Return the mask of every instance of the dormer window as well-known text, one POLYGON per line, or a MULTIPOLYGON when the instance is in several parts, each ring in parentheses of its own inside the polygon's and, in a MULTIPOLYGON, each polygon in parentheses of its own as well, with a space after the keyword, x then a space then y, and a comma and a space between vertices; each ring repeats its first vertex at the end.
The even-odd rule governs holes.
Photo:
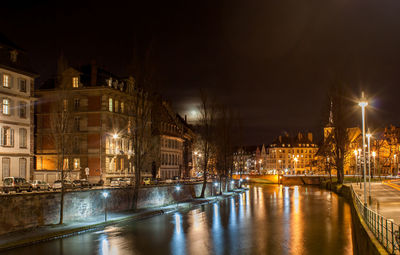
POLYGON ((78 88, 79 86, 79 78, 78 77, 74 77, 73 76, 72 81, 73 88, 78 88))
POLYGON ((109 78, 107 81, 107 85, 110 87, 112 87, 112 78, 109 78))
POLYGON ((11 50, 10 53, 10 58, 11 62, 15 63, 17 61, 18 51, 16 50, 11 50))

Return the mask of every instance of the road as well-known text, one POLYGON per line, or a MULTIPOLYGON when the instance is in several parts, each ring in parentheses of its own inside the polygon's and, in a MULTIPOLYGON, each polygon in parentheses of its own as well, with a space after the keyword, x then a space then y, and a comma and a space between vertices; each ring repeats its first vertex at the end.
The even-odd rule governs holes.
MULTIPOLYGON (((400 224, 400 181, 386 181, 380 182, 371 183, 371 194, 372 202, 370 206, 372 209, 376 211, 383 216, 388 219, 393 219, 394 223, 400 224)), ((360 190, 360 185, 353 184, 354 190, 358 194, 362 201, 364 201, 364 186, 360 190)), ((369 186, 367 182, 367 196, 369 195, 368 190, 369 186)))

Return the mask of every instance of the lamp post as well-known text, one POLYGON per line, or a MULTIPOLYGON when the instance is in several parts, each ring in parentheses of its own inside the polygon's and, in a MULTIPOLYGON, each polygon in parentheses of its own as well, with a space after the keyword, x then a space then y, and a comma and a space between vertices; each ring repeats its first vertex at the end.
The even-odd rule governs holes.
POLYGON ((369 204, 371 204, 371 166, 370 161, 371 157, 370 152, 370 139, 372 136, 368 128, 368 133, 366 135, 368 139, 367 142, 368 140, 368 165, 369 185, 368 192, 369 204))
POLYGON ((109 194, 108 192, 104 191, 102 194, 104 198, 104 220, 106 223, 107 219, 107 198, 109 194))
POLYGON ((354 173, 355 175, 357 172, 357 150, 356 149, 354 150, 355 158, 354 173))
MULTIPOLYGON (((179 192, 181 190, 181 186, 179 185, 176 186, 176 191, 179 192)), ((177 199, 176 206, 176 211, 178 208, 178 201, 177 199)))
POLYGON ((362 92, 362 96, 360 101, 359 104, 362 110, 362 125, 363 143, 363 156, 364 162, 363 166, 364 184, 364 203, 366 204, 367 199, 366 190, 366 186, 365 188, 366 182, 366 160, 365 141, 365 109, 368 104, 368 103, 364 95, 364 92, 362 92))

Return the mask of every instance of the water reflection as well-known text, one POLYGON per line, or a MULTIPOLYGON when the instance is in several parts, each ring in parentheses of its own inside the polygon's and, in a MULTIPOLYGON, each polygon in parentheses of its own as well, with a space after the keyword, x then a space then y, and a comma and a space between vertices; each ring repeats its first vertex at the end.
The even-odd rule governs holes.
POLYGON ((59 240, 52 241, 10 251, 4 254, 40 253, 45 254, 183 254, 352 254, 351 224, 351 217, 349 207, 341 198, 329 192, 313 187, 270 185, 255 185, 243 194, 223 200, 221 202, 207 205, 188 211, 183 211, 159 216, 141 221, 123 223, 112 227, 108 227, 103 231, 91 232, 59 240))

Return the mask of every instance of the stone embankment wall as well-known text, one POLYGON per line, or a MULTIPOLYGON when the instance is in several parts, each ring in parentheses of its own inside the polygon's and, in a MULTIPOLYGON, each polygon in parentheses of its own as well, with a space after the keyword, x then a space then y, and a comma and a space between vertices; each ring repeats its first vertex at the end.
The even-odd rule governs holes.
MULTIPOLYGON (((60 202, 60 192, 45 192, 43 193, 27 193, 7 195, 0 196, 0 235, 11 232, 23 229, 52 224, 56 224, 59 222, 60 202)), ((133 203, 133 188, 120 188, 116 189, 98 189, 82 191, 70 191, 65 193, 64 198, 64 221, 83 220, 88 217, 99 215, 104 213, 104 203, 103 192, 106 191, 110 194, 107 198, 107 205, 108 211, 118 212, 132 209, 133 203)), ((176 190, 176 185, 153 187, 144 187, 139 190, 138 208, 148 208, 162 206, 179 202, 190 200, 201 195, 202 184, 189 184, 182 185, 180 191, 176 190)), ((210 182, 206 190, 206 196, 211 196, 211 188, 215 189, 210 182)))
POLYGON ((343 185, 332 185, 329 183, 324 183, 321 187, 331 190, 340 195, 344 197, 348 202, 351 208, 352 224, 353 253, 363 255, 371 255, 388 254, 383 247, 375 237, 366 224, 362 218, 358 213, 354 204, 351 194, 351 190, 349 186, 343 185))

